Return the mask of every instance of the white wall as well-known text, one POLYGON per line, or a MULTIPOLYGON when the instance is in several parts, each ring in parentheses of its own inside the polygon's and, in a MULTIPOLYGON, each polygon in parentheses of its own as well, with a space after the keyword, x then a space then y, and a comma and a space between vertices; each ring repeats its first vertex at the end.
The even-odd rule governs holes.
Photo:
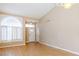
POLYGON ((50 13, 43 18, 41 19, 40 24, 40 41, 50 44, 53 46, 61 47, 62 48, 77 52, 79 52, 79 4, 77 4, 73 5, 70 9, 66 9, 62 7, 57 7, 53 9, 50 13))

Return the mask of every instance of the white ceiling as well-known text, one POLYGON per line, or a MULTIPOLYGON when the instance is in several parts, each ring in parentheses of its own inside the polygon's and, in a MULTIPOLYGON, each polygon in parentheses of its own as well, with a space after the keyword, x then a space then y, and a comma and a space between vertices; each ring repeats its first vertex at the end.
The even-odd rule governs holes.
POLYGON ((0 3, 0 12, 10 13, 10 14, 22 16, 26 16, 34 18, 39 19, 48 13, 51 9, 55 7, 55 4, 53 3, 0 3))

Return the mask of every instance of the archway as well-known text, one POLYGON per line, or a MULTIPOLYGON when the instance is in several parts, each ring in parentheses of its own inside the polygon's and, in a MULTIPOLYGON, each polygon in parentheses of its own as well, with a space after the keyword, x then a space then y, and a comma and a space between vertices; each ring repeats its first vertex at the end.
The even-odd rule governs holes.
POLYGON ((7 16, 9 17, 4 17, 6 18, 2 19, 0 26, 1 24, 1 39, 0 40, 3 41, 11 42, 18 41, 23 41, 23 26, 21 21, 17 18, 12 16, 7 16))

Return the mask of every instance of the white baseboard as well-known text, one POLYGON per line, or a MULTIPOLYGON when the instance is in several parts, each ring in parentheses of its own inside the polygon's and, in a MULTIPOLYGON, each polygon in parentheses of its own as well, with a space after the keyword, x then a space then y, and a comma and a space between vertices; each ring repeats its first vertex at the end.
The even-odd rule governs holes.
POLYGON ((0 48, 4 48, 8 47, 19 46, 25 45, 25 43, 22 43, 18 44, 14 44, 8 45, 0 46, 0 48))
POLYGON ((52 47, 58 49, 69 52, 70 53, 74 54, 79 56, 79 53, 77 52, 66 49, 60 47, 54 46, 45 42, 40 42, 39 40, 39 43, 52 47))

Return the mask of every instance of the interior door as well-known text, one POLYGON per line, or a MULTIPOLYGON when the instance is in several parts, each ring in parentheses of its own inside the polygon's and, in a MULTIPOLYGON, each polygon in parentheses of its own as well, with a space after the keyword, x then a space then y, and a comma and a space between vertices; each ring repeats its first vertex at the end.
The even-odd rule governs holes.
POLYGON ((35 41, 35 27, 30 27, 28 28, 29 34, 29 42, 31 42, 35 41))

